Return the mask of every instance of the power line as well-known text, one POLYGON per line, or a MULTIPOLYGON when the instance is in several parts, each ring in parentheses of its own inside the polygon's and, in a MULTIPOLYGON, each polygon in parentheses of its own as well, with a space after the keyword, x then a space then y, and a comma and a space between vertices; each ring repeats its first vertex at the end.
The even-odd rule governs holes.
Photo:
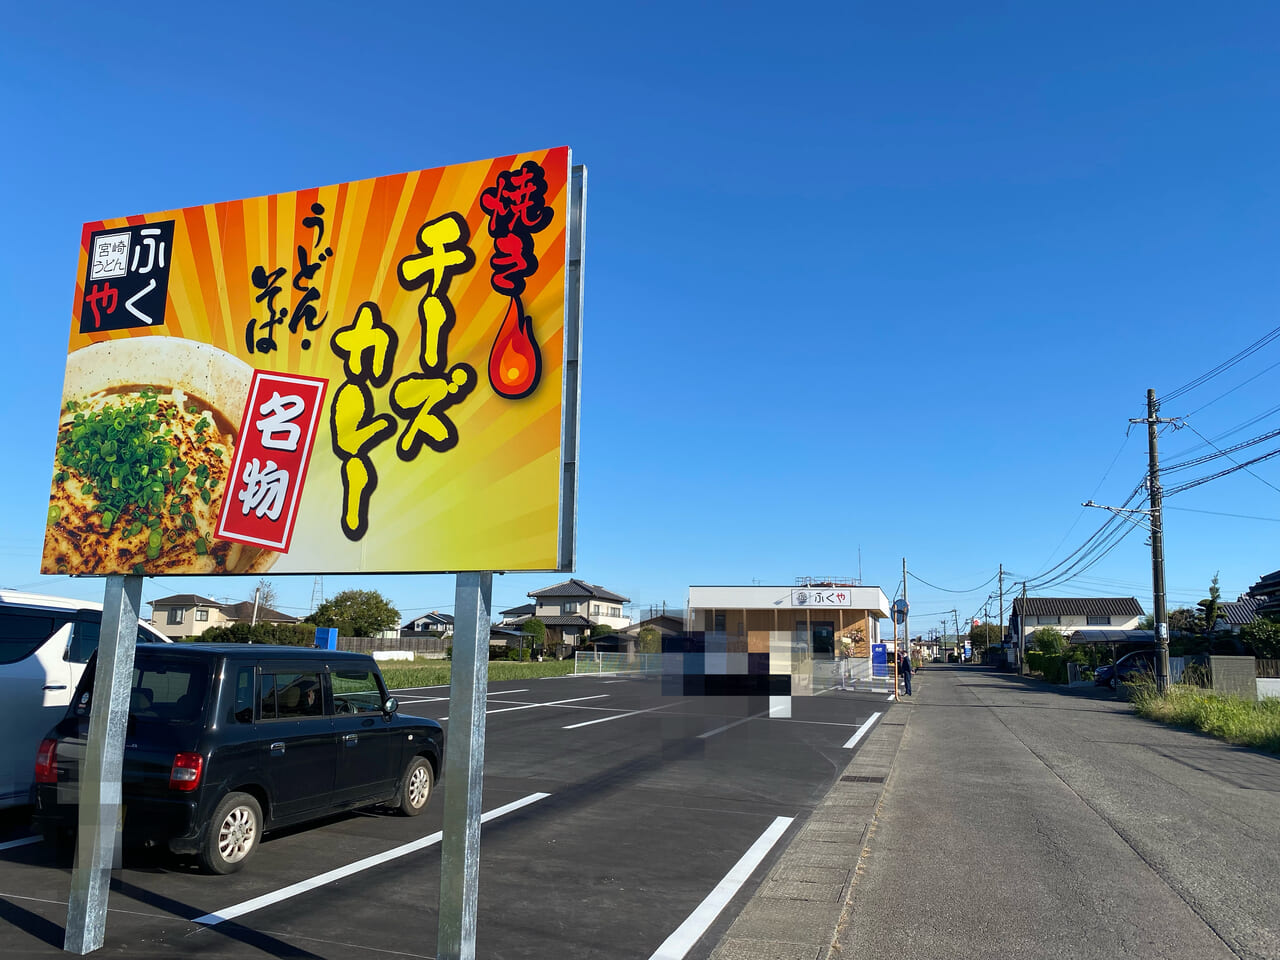
POLYGON ((1220 478, 1276 456, 1280 454, 1280 447, 1265 454, 1210 475, 1174 487, 1164 491, 1164 495, 1168 497, 1220 478))
POLYGON ((1160 398, 1161 403, 1171 401, 1199 387, 1220 375, 1253 353, 1280 337, 1280 327, 1277 327, 1232 357, 1203 374, 1186 383, 1160 398))
POLYGON ((1264 375, 1277 367, 1280 367, 1280 361, 1268 366, 1258 373, 1223 393, 1192 411, 1188 416, 1194 415, 1264 375))
POLYGON ((1166 507, 1166 509, 1176 510, 1218 516, 1280 523, 1280 518, 1276 518, 1248 515, 1182 507, 1166 507))
POLYGON ((1170 473, 1206 463, 1223 456, 1229 457, 1233 453, 1257 444, 1280 436, 1280 429, 1272 431, 1233 445, 1225 449, 1217 447, 1212 441, 1205 437, 1188 422, 1185 425, 1204 440, 1203 444, 1211 447, 1215 452, 1175 463, 1162 467, 1161 473, 1170 473))
POLYGON ((993 575, 987 580, 975 587, 965 590, 952 589, 940 587, 925 580, 913 572, 908 570, 908 575, 925 585, 937 590, 948 593, 962 594, 971 593, 981 589, 996 579, 997 575, 993 575))
MULTIPOLYGON (((1236 445, 1226 450, 1219 450, 1215 445, 1214 449, 1218 451, 1218 455, 1225 456, 1238 466, 1272 489, 1280 494, 1280 489, 1252 471, 1247 469, 1247 465, 1238 463, 1230 454, 1244 448, 1255 444, 1265 439, 1270 439, 1280 435, 1280 429, 1269 434, 1236 445)), ((1214 445, 1205 438, 1188 422, 1186 425, 1195 433, 1212 446, 1214 445)))

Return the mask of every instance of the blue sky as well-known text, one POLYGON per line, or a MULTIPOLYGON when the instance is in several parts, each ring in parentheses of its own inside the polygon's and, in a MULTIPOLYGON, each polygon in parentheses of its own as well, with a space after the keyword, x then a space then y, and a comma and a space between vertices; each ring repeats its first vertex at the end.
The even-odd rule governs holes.
MULTIPOLYGON (((1000 562, 1035 595, 1134 595, 1151 610, 1150 553, 1137 531, 1071 581, 1052 583, 1053 569, 1108 519, 1080 502, 1123 503, 1145 471, 1144 407, 1146 388, 1168 395, 1278 327, 1280 11, 1273 3, 934 3, 432 5, 418 4, 61 5, 10 10, 0 48, 6 150, 0 154, 5 214, 0 275, 11 341, 0 355, 8 449, 0 479, 0 586, 100 598, 102 583, 37 574, 81 223, 89 220, 257 195, 566 144, 589 170, 578 576, 648 604, 683 605, 690 583, 791 583, 798 575, 855 575, 896 595, 906 557, 915 633, 934 627, 953 606, 962 620, 981 610, 1000 562)), ((1228 599, 1280 564, 1280 457, 1169 498, 1165 522, 1170 607, 1200 600, 1216 571, 1228 599)), ((1280 344, 1268 344, 1161 410, 1190 424, 1161 434, 1162 461, 1213 452, 1192 429, 1222 447, 1280 428, 1275 385, 1280 344)), ((382 590, 406 616, 453 606, 452 576, 326 577, 326 595, 351 586, 382 590)), ((147 580, 143 599, 190 591, 235 601, 250 596, 255 578, 147 580)), ((520 574, 495 579, 495 609, 516 605, 557 576, 520 574)), ((275 578, 284 611, 307 613, 313 579, 275 578)), ((1189 481, 1232 464, 1221 458, 1175 475, 1189 481)), ((1280 447, 1275 438, 1235 455, 1238 460, 1280 447)))

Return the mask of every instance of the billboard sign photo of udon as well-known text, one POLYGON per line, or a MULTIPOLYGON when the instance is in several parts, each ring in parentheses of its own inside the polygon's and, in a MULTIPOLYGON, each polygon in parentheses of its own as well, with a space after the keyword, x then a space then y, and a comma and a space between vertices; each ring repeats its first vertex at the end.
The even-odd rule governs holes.
POLYGON ((580 255, 569 256, 570 243, 581 240, 583 179, 564 147, 255 198, 87 223, 82 233, 41 570, 53 574, 200 574, 428 572, 572 569, 576 489, 580 255))

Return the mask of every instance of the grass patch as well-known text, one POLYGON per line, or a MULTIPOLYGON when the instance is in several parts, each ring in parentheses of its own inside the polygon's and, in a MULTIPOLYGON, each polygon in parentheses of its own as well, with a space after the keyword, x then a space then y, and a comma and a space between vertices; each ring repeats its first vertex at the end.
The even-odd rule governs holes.
MULTIPOLYGON (((444 685, 450 683, 451 661, 424 660, 415 662, 414 666, 390 666, 391 661, 380 669, 388 689, 444 685)), ((488 678, 491 682, 561 676, 573 673, 574 664, 572 660, 551 660, 542 662, 488 661, 488 678)))
POLYGON ((1176 683, 1163 695, 1157 692, 1153 683, 1132 684, 1132 700, 1138 714, 1149 719, 1206 733, 1231 743, 1280 754, 1280 699, 1268 699, 1255 702, 1233 697, 1218 696, 1199 688, 1176 683))

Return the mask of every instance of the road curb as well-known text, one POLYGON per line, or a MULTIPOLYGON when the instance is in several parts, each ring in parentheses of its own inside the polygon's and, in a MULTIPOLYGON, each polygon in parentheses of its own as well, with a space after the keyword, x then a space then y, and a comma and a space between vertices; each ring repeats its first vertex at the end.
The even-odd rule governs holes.
POLYGON ((846 914, 868 837, 912 710, 911 704, 893 703, 870 732, 840 776, 812 812, 712 952, 709 960, 825 960, 829 955, 838 929, 846 914))

